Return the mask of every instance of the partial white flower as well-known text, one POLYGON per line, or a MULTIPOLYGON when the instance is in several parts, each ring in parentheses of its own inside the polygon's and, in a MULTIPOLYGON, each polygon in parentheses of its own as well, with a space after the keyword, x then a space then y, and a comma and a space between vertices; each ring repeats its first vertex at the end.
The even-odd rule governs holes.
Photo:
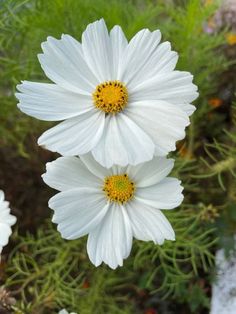
POLYGON ((69 312, 65 309, 61 309, 63 310, 60 310, 58 314, 78 314, 74 312, 68 313, 69 312))
POLYGON ((189 123, 189 117, 196 108, 190 104, 198 96, 197 88, 192 82, 193 77, 187 72, 174 70, 178 59, 177 53, 171 50, 171 46, 169 42, 160 43, 161 35, 159 30, 151 32, 147 29, 141 30, 128 42, 121 28, 116 25, 109 33, 103 19, 88 25, 82 36, 82 44, 69 35, 62 35, 60 41, 50 36, 42 45, 43 54, 39 54, 39 61, 47 77, 56 84, 52 84, 24 81, 16 87, 22 93, 15 93, 19 101, 18 108, 27 114, 42 120, 51 121, 64 121, 45 132, 39 139, 38 143, 50 150, 58 152, 65 156, 82 155, 91 151, 94 157, 99 163, 108 168, 115 164, 123 166, 130 164, 134 165, 152 159, 154 155, 164 156, 169 152, 175 150, 175 142, 185 137, 185 128, 189 123))
POLYGON ((140 240, 147 241, 151 240, 155 243, 161 245, 166 240, 175 240, 175 234, 170 224, 160 209, 172 209, 178 206, 183 199, 181 182, 174 178, 166 177, 173 167, 174 161, 163 157, 156 157, 151 161, 134 166, 121 167, 116 165, 109 169, 103 167, 94 160, 91 154, 86 154, 80 158, 76 157, 61 157, 54 161, 47 164, 47 171, 42 177, 46 184, 60 192, 49 200, 49 207, 53 209, 54 213, 52 221, 58 225, 58 229, 63 238, 70 240, 78 238, 88 234, 87 248, 89 257, 92 263, 97 266, 103 262, 114 269, 119 265, 123 265, 123 260, 129 256, 131 249, 133 237, 140 240))
POLYGON ((0 192, 0 254, 2 251, 3 247, 7 245, 9 240, 9 238, 12 233, 12 231, 11 226, 15 224, 16 220, 16 217, 10 214, 9 202, 5 201, 4 197, 4 193, 1 189, 0 192))

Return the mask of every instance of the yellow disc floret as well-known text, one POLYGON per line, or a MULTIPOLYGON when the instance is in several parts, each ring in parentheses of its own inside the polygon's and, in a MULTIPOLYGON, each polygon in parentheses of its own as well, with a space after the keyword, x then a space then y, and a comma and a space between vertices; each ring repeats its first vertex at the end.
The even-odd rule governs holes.
POLYGON ((103 191, 104 191, 109 201, 114 202, 121 203, 121 204, 125 203, 131 199, 132 199, 134 195, 135 187, 134 182, 131 181, 127 174, 124 174, 120 175, 113 175, 105 178, 104 183, 103 191))
POLYGON ((127 89, 124 84, 118 81, 107 81, 97 86, 93 94, 93 99, 95 107, 105 112, 106 113, 110 113, 114 114, 119 112, 123 110, 126 106, 128 101, 128 94, 127 89))

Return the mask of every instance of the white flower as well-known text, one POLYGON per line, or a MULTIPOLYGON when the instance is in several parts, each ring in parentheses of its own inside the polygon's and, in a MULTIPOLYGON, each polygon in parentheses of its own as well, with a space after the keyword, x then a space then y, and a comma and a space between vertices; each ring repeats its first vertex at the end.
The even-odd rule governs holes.
MULTIPOLYGON (((67 310, 63 309, 61 310, 60 310, 58 314, 69 314, 67 310)), ((71 312, 70 314, 77 314, 75 312, 71 312)))
POLYGON ((55 84, 39 83, 24 81, 16 87, 22 93, 15 93, 19 101, 18 108, 27 114, 42 120, 51 121, 65 120, 47 131, 39 138, 38 143, 50 150, 58 152, 65 156, 82 155, 91 151, 94 157, 99 163, 108 168, 115 164, 123 166, 130 164, 134 165, 152 159, 154 155, 164 156, 169 152, 175 150, 175 142, 185 137, 184 129, 189 123, 189 117, 196 108, 189 104, 198 96, 197 88, 192 82, 192 75, 187 72, 174 70, 178 57, 177 53, 171 50, 171 46, 169 42, 160 43, 161 35, 159 30, 151 32, 147 29, 141 30, 128 42, 120 27, 116 25, 109 34, 103 19, 88 25, 82 36, 82 44, 68 35, 62 35, 60 40, 50 37, 42 44, 43 54, 39 54, 39 61, 45 73, 55 84))
POLYGON ((0 190, 0 254, 1 252, 3 247, 7 245, 9 240, 9 238, 12 233, 11 226, 15 224, 16 220, 16 217, 10 214, 9 202, 8 204, 8 202, 4 200, 4 192, 0 190))
POLYGON ((95 161, 90 153, 80 157, 61 157, 54 161, 47 164, 47 171, 42 177, 49 186, 61 191, 49 200, 49 207, 54 209, 53 222, 58 224, 58 229, 63 238, 71 240, 89 234, 87 245, 88 255, 93 264, 97 266, 104 262, 114 269, 118 266, 123 264, 123 259, 129 256, 131 249, 133 237, 140 240, 147 241, 151 240, 157 244, 163 244, 164 240, 175 240, 175 234, 170 224, 160 209, 171 209, 179 205, 183 199, 181 182, 174 178, 166 178, 173 166, 174 160, 161 157, 156 157, 151 161, 134 166, 123 167, 115 166, 109 169, 104 168, 95 161))

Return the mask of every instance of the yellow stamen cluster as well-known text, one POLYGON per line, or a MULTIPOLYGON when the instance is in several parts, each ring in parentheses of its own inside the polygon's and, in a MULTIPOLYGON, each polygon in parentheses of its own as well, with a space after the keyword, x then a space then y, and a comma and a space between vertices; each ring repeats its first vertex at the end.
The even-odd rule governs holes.
POLYGON ((124 175, 113 175, 105 178, 104 183, 103 191, 104 191, 109 201, 114 202, 121 203, 121 204, 125 203, 134 197, 135 187, 134 182, 132 182, 129 178, 127 174, 122 174, 124 175))
POLYGON ((105 112, 106 113, 110 113, 115 114, 121 111, 126 107, 128 100, 128 93, 127 89, 124 84, 118 81, 107 81, 97 86, 93 94, 93 99, 95 107, 105 112))

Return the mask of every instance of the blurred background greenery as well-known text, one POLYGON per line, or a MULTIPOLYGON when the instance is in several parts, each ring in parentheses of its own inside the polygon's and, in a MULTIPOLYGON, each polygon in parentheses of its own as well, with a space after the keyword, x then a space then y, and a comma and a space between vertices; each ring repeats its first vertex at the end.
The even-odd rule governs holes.
POLYGON ((0 0, 0 188, 5 191, 14 213, 18 218, 18 224, 9 247, 4 252, 1 263, 0 274, 0 313, 56 313, 64 307, 79 314, 127 313, 162 314, 209 313, 211 283, 214 278, 214 252, 221 245, 228 251, 232 248, 236 221, 236 186, 235 182, 236 152, 235 111, 234 107, 236 42, 235 7, 228 6, 222 1, 198 0, 109 0, 14 0, 0 0), (178 69, 192 72, 201 96, 195 101, 196 108, 186 139, 178 144, 174 155, 177 160, 173 174, 182 179, 185 189, 185 199, 182 207, 167 214, 176 232, 177 240, 173 243, 167 242, 162 246, 135 241, 131 256, 125 262, 123 267, 114 271, 105 266, 96 268, 90 264, 86 252, 85 238, 74 241, 64 241, 50 222, 50 212, 46 203, 53 192, 42 184, 41 175, 44 171, 46 162, 55 159, 56 155, 36 146, 37 138, 50 124, 26 116, 16 108, 15 87, 21 80, 46 81, 36 56, 41 52, 40 44, 50 35, 60 39, 61 33, 68 33, 79 40, 87 24, 102 17, 106 20, 109 29, 116 24, 120 24, 129 40, 141 28, 160 29, 164 40, 169 40, 179 55, 178 69), (234 18, 230 19, 229 12, 234 18))

